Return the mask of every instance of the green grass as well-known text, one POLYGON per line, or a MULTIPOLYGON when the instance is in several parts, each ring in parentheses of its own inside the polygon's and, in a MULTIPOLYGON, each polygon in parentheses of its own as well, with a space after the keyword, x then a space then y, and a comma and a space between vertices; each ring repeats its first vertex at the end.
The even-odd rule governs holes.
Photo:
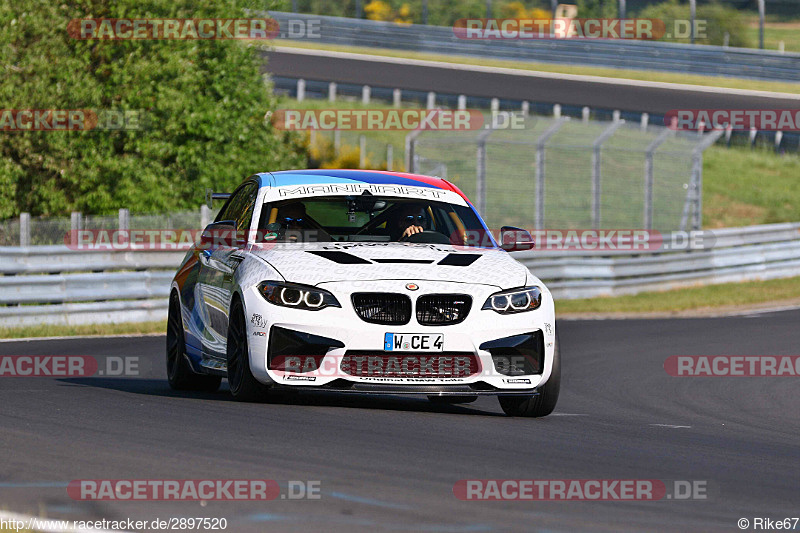
POLYGON ((659 312, 700 311, 724 307, 729 308, 741 307, 743 309, 761 304, 779 304, 783 302, 797 302, 800 298, 800 277, 753 282, 722 284, 655 292, 648 292, 616 297, 601 297, 589 299, 563 300, 556 300, 556 314, 589 313, 636 313, 659 312))
POLYGON ((703 221, 704 227, 711 228, 800 221, 800 156, 793 154, 779 155, 767 149, 727 148, 720 146, 713 146, 704 153, 703 164, 703 190, 704 194, 703 221))
POLYGON ((509 68, 542 72, 595 76, 646 81, 685 84, 713 87, 779 92, 800 94, 800 84, 743 79, 730 77, 661 72, 644 70, 621 69, 572 65, 489 59, 454 55, 424 53, 400 50, 334 45, 282 40, 277 40, 275 45, 285 47, 326 50, 366 54, 378 56, 436 61, 459 64, 509 68))
MULTIPOLYGON (((800 21, 795 21, 791 22, 765 22, 765 49, 772 50, 778 50, 780 41, 784 41, 784 50, 787 52, 800 52, 800 21)), ((750 41, 757 47, 759 40, 759 35, 758 18, 754 17, 749 21, 747 29, 750 41)))
POLYGON ((17 328, 0 328, 0 339, 36 337, 77 336, 102 335, 142 334, 155 333, 166 333, 166 321, 154 321, 149 322, 106 324, 65 326, 57 325, 47 325, 29 326, 17 328))

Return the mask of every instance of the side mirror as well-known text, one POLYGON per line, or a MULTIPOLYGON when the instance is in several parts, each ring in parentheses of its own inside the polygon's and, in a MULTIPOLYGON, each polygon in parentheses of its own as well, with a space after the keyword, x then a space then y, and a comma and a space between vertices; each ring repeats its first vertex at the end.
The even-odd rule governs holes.
POLYGON ((535 243, 531 234, 529 231, 520 228, 509 226, 502 226, 500 234, 501 247, 508 252, 529 250, 535 248, 535 243))
POLYGON ((209 224, 203 231, 200 238, 200 247, 205 250, 220 246, 235 247, 245 244, 244 235, 236 231, 235 221, 231 220, 227 220, 209 224))

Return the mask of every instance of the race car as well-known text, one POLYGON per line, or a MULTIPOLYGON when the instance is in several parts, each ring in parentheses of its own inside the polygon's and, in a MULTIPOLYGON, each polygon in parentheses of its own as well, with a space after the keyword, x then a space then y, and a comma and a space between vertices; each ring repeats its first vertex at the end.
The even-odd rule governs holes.
POLYGON ((219 213, 186 255, 172 281, 169 300, 166 367, 171 388, 214 391, 225 377, 236 400, 256 401, 275 391, 322 391, 359 394, 418 394, 437 402, 468 403, 483 395, 496 395, 504 412, 512 416, 546 416, 555 408, 560 388, 560 359, 552 295, 541 281, 508 253, 535 247, 529 231, 505 226, 494 236, 462 191, 445 179, 397 172, 357 170, 295 170, 258 173, 248 178, 230 195, 213 195, 227 199, 219 213))

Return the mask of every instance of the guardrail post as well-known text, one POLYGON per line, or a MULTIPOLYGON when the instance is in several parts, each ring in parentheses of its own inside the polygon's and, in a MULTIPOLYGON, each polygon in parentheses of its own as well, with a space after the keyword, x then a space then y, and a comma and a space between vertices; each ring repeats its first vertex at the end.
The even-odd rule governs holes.
POLYGON ((489 127, 480 133, 477 140, 476 167, 476 192, 475 196, 477 209, 480 214, 485 217, 486 209, 486 167, 487 163, 486 144, 488 138, 492 133, 491 124, 489 127))
POLYGON ((296 98, 299 102, 304 100, 305 98, 306 81, 302 78, 297 80, 297 93, 296 98))
POLYGON ((492 98, 490 104, 490 110, 495 113, 499 111, 499 99, 497 98, 492 98))
POLYGON ((396 87, 393 91, 393 106, 396 108, 402 107, 401 106, 402 90, 397 88, 396 87))
POLYGON ((391 144, 387 144, 386 151, 386 166, 387 171, 392 171, 393 169, 393 145, 391 144))
POLYGON ((30 246, 31 229, 30 226, 30 213, 22 212, 19 219, 19 243, 20 247, 26 247, 30 246))
POLYGON ((545 188, 545 147, 547 142, 569 119, 569 117, 562 117, 553 124, 549 126, 537 140, 535 175, 535 193, 536 197, 535 222, 535 229, 543 229, 545 208, 544 200, 545 188))
POLYGON ((369 85, 364 85, 362 88, 362 104, 367 105, 370 103, 371 95, 371 89, 369 85))
POLYGON ((622 120, 612 122, 594 141, 592 147, 592 229, 599 229, 601 217, 601 208, 600 204, 601 196, 601 145, 625 122, 622 120))
POLYGON ((561 117, 561 114, 562 108, 560 104, 554 104, 553 109, 553 116, 557 119, 561 117))
POLYGON ((582 108, 582 121, 584 124, 588 124, 590 119, 590 109, 587 105, 582 108))
POLYGON ((329 102, 334 102, 336 101, 337 91, 337 83, 335 82, 330 82, 328 88, 328 98, 329 102))
POLYGON ((781 130, 777 130, 775 134, 775 150, 779 152, 781 142, 782 142, 783 133, 781 130))
POLYGON ((200 229, 204 229, 210 223, 211 215, 211 209, 205 204, 200 205, 200 229))
POLYGON ((649 114, 647 113, 642 113, 640 119, 640 128, 642 132, 646 132, 649 122, 649 114))
POLYGON ((466 108, 467 99, 466 95, 459 95, 458 98, 458 110, 465 110, 466 108))
POLYGON ((362 134, 359 137, 359 168, 364 169, 366 166, 366 136, 362 134))
POLYGON ((71 214, 71 226, 70 241, 73 246, 76 246, 78 243, 78 233, 82 228, 82 213, 73 211, 71 214))
POLYGON ((673 130, 666 128, 647 146, 645 154, 645 172, 644 195, 644 211, 643 215, 644 221, 644 228, 648 230, 652 230, 653 204, 654 164, 654 154, 658 147, 674 133, 673 130))
POLYGON ((436 105, 436 93, 432 91, 430 91, 427 95, 427 103, 426 108, 430 110, 430 109, 434 109, 436 105))
POLYGON ((423 130, 413 130, 405 137, 405 166, 408 172, 413 173, 417 173, 416 164, 416 147, 417 139, 423 130))
POLYGON ((529 101, 525 100, 523 100, 521 105, 521 109, 522 115, 526 117, 529 116, 530 112, 530 105, 529 101))
POLYGON ((695 32, 696 10, 696 0, 689 0, 690 8, 690 43, 694 45, 695 39, 695 32))
POLYGON ((130 229, 130 217, 129 210, 125 208, 120 208, 118 212, 118 229, 122 231, 126 231, 130 229))
POLYGON ((334 131, 334 149, 337 156, 339 152, 341 147, 341 131, 337 129, 335 130, 334 131))

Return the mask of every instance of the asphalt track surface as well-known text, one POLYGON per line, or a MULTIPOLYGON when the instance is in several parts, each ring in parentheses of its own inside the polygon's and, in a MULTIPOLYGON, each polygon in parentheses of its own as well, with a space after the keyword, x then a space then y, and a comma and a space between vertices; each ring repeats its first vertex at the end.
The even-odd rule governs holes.
POLYGON ((430 91, 479 97, 521 100, 605 109, 660 114, 679 109, 797 109, 800 102, 796 96, 775 97, 746 91, 729 91, 713 88, 668 88, 669 84, 645 84, 605 78, 592 80, 581 76, 536 75, 527 71, 512 73, 506 71, 474 71, 463 65, 437 66, 406 60, 365 56, 355 59, 358 54, 334 54, 310 50, 284 50, 261 52, 267 60, 265 69, 274 75, 340 83, 360 84, 420 91, 430 91))
POLYGON ((138 356, 142 373, 139 377, 35 378, 0 378, 0 509, 65 518, 148 519, 187 516, 227 517, 229 531, 622 531, 739 531, 735 523, 742 517, 792 518, 800 513, 800 390, 794 377, 670 377, 662 367, 669 355, 789 355, 798 354, 800 310, 730 318, 560 322, 564 381, 556 413, 544 419, 505 418, 493 397, 463 406, 436 406, 421 398, 384 397, 372 398, 322 394, 300 395, 257 404, 235 403, 224 388, 215 394, 171 392, 163 371, 164 337, 81 339, 0 343, 0 355, 49 355, 138 356), (253 502, 85 502, 70 500, 65 485, 74 479, 275 479, 284 489, 288 480, 321 481, 320 500, 253 502), (644 501, 469 502, 456 499, 451 489, 458 479, 656 479, 665 481, 670 492, 674 480, 707 481, 707 499, 644 501))

